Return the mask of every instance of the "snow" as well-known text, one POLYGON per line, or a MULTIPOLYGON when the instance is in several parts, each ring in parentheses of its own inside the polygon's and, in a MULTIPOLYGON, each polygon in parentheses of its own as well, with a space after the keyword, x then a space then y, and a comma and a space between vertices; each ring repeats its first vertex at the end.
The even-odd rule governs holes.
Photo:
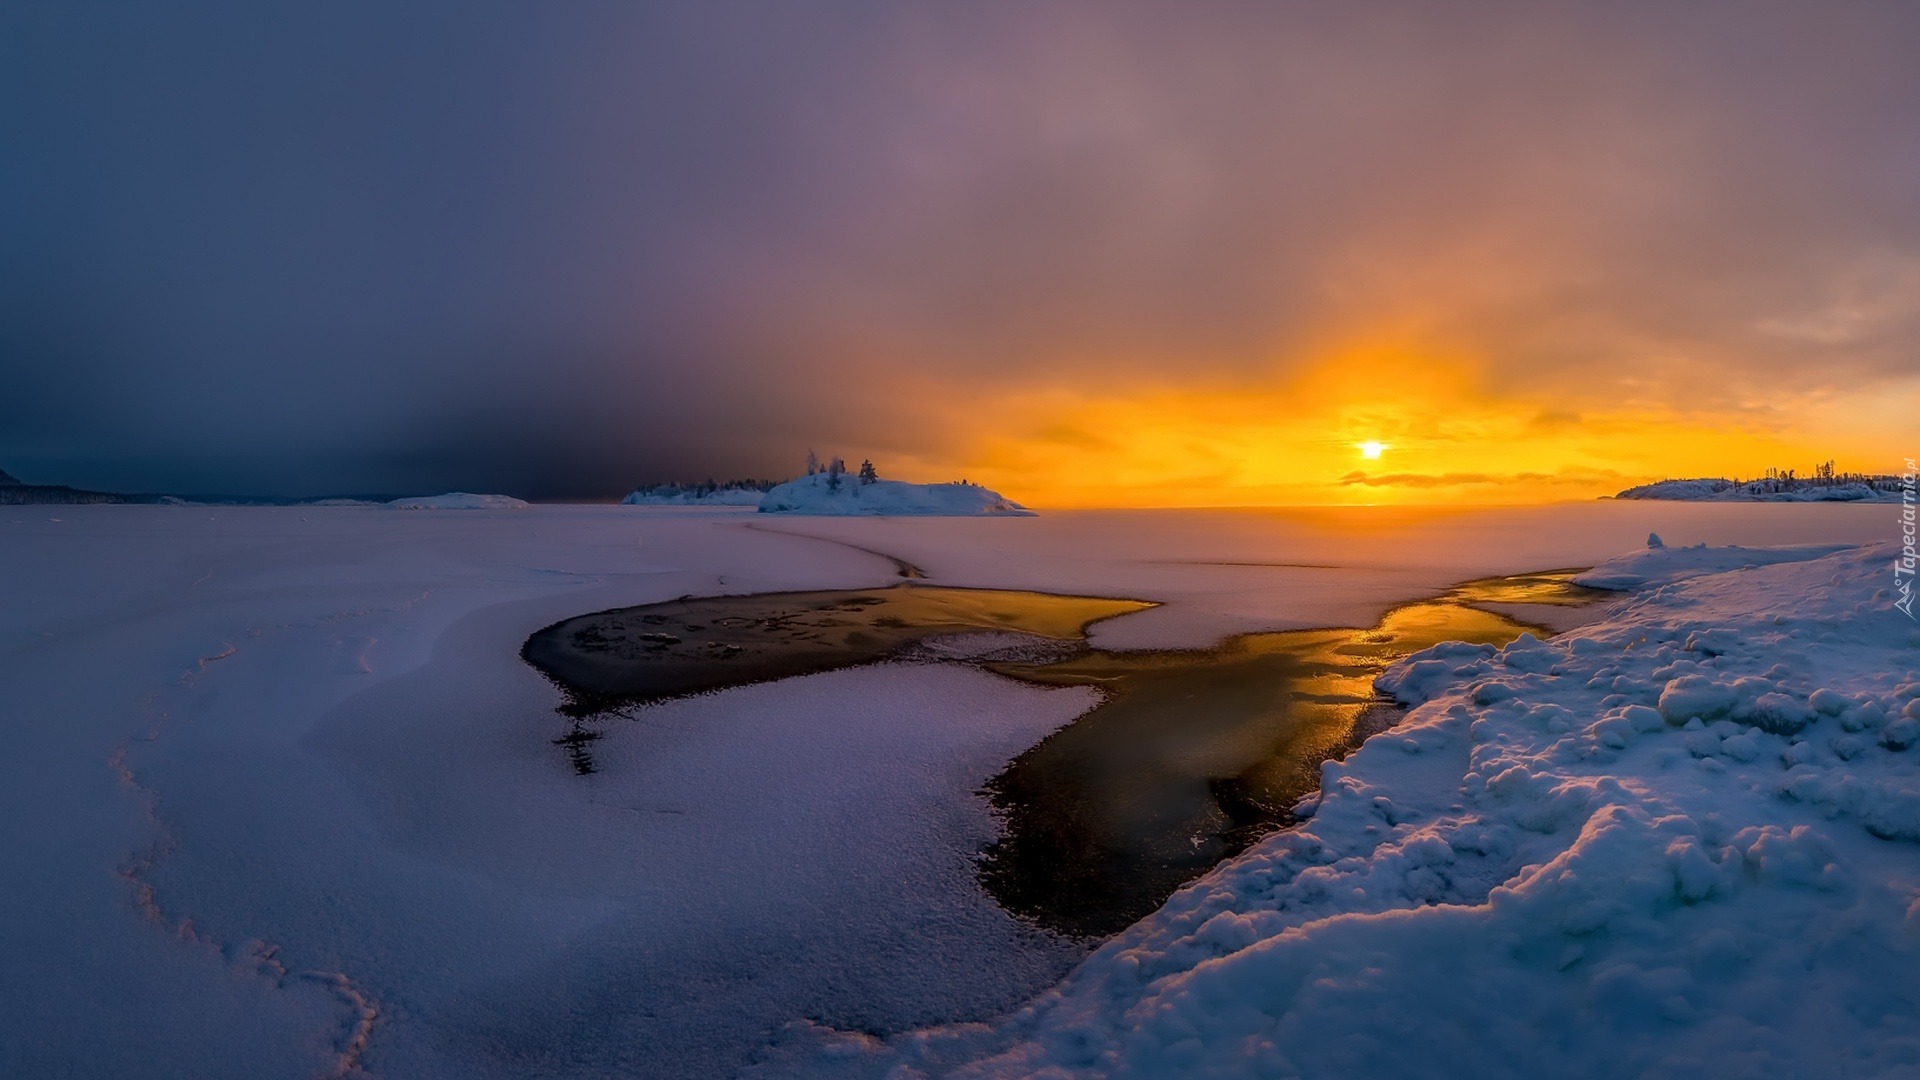
POLYGON ((524 508, 531 505, 522 500, 501 494, 476 494, 461 492, 454 492, 441 495, 403 498, 386 503, 386 508, 400 510, 484 510, 524 508))
POLYGON ((1612 558, 1575 577, 1574 583, 1588 587, 1615 590, 1635 590, 1653 583, 1670 582, 1692 577, 1799 560, 1832 553, 1848 545, 1813 545, 1786 547, 1752 548, 1737 545, 1710 547, 1703 543, 1678 548, 1655 542, 1659 536, 1650 536, 1648 548, 1612 558))
POLYGON ((1616 499, 1649 500, 1779 502, 1841 502, 1896 503, 1901 501, 1901 492, 1890 478, 1877 486, 1862 482, 1827 483, 1803 479, 1787 481, 1760 480, 1741 483, 1722 478, 1665 480, 1624 490, 1616 495, 1616 499))
POLYGON ((1000 516, 1031 516, 1033 512, 988 489, 968 483, 920 484, 885 480, 863 483, 855 476, 842 476, 836 486, 826 473, 817 473, 775 486, 758 503, 761 513, 832 516, 930 516, 953 517, 1000 516))
POLYGON ((1599 564, 1657 531, 1677 543, 1788 545, 1866 541, 1894 534, 1884 506, 1596 501, 1522 508, 1365 507, 1240 510, 1055 511, 1013 523, 998 519, 756 517, 754 529, 886 552, 928 570, 935 583, 1154 600, 1160 608, 1095 625, 1091 640, 1104 649, 1185 648, 1206 645, 1238 632, 1369 625, 1394 604, 1439 593, 1456 582, 1498 574, 1599 564))
POLYGON ((1533 1076, 1904 1077, 1920 1073, 1920 985, 1912 977, 1920 933, 1920 629, 1889 603, 1895 545, 1883 543, 1833 552, 1700 551, 1693 559, 1641 565, 1640 591, 1605 620, 1544 643, 1527 635, 1504 649, 1444 644, 1396 663, 1379 686, 1414 708, 1404 723, 1323 772, 1323 792, 1301 808, 1309 820, 1220 867, 1100 950, 1063 983, 1008 1020, 878 1040, 796 1023, 767 1069, 772 1075, 1012 1077, 1040 1076, 1533 1076))
MULTIPOLYGON (((1088 1052, 1106 1053, 1115 1031, 1087 994, 1166 1005, 1163 1036, 1190 1018, 1179 996, 1147 998, 1108 949, 1054 996, 1046 993, 1084 953, 1003 915, 974 885, 972 861, 994 824, 975 792, 1006 760, 1084 710, 1084 692, 1010 684, 970 668, 900 663, 661 704, 608 724, 592 749, 601 771, 573 776, 555 692, 516 658, 525 635, 568 616, 685 595, 859 587, 898 581, 887 555, 922 567, 932 583, 1050 590, 1160 600, 1153 610, 1096 625, 1108 647, 1195 647, 1242 629, 1369 624, 1387 607, 1455 580, 1594 562, 1658 530, 1676 543, 1857 543, 1890 532, 1883 507, 1571 503, 1557 508, 1055 513, 1023 520, 771 518, 737 511, 545 504, 498 514, 381 514, 360 507, 27 506, 0 513, 0 1076, 438 1078, 725 1075, 756 1062, 783 1072, 854 1074, 900 1062, 907 1041, 962 1062, 1013 1052, 1063 1058, 1072 1040, 1040 1018, 1086 1007, 1088 1052), (988 1023, 1040 993, 1024 1028, 988 1023)), ((1236 896, 1293 895, 1304 907, 1187 894, 1122 940, 1137 941, 1139 960, 1189 981, 1221 1014, 1193 1030, 1212 1035, 1306 991, 1298 1021, 1358 1054, 1368 1036, 1317 1015, 1312 983, 1253 980, 1244 995, 1180 966, 1207 949, 1231 964, 1228 945, 1336 909, 1364 948, 1383 952, 1379 976, 1325 962, 1334 987, 1414 980, 1378 1001, 1382 1017, 1424 1002, 1491 1025, 1492 1049, 1458 1052, 1494 1076, 1518 1067, 1486 1057, 1531 1013, 1467 1015, 1482 987, 1508 1009, 1550 979, 1530 967, 1539 943, 1482 910, 1493 887, 1559 857, 1591 791, 1614 799, 1659 777, 1637 755, 1675 748, 1675 766, 1727 811, 1673 803, 1701 827, 1701 855, 1728 874, 1722 851, 1763 809, 1784 832, 1736 841, 1813 882, 1807 895, 1838 906, 1831 931, 1795 924, 1747 877, 1680 913, 1664 943, 1672 956, 1752 956, 1784 1027, 1828 1052, 1906 982, 1882 977, 1911 936, 1868 953, 1856 979, 1819 950, 1874 940, 1898 868, 1872 861, 1874 850, 1912 851, 1896 765, 1917 736, 1909 623, 1846 613, 1860 639, 1836 654, 1821 635, 1861 596, 1846 554, 1734 572, 1761 580, 1790 619, 1779 627, 1709 593, 1723 575, 1669 580, 1641 598, 1646 617, 1703 623, 1670 640, 1666 629, 1589 632, 1489 657, 1429 654, 1406 688, 1435 696, 1408 726, 1339 769, 1309 830, 1333 865, 1266 847, 1212 880, 1236 896), (1618 664, 1592 757, 1563 762, 1530 745, 1556 724, 1597 724, 1581 697, 1529 728, 1502 703, 1558 701, 1554 671, 1618 664), (1532 832, 1462 787, 1477 719, 1526 769, 1487 786, 1536 803, 1532 832), (1849 890, 1822 891, 1791 825, 1832 843, 1849 890), (1411 907, 1392 875, 1423 887, 1453 889, 1462 913, 1411 907), (1698 728, 1651 727, 1669 683, 1698 728), (1191 920, 1238 904, 1198 941, 1175 947, 1191 920), (1433 877, 1392 870, 1392 844, 1427 860, 1433 877), (1737 786, 1795 779, 1797 804, 1737 786), (1455 917, 1460 940, 1436 945, 1422 919, 1455 917), (1451 686, 1453 669, 1485 663, 1474 692, 1451 686), (1797 993, 1771 977, 1804 958, 1797 993), (1528 964, 1489 965, 1512 941, 1528 964)), ((1600 1003, 1664 979, 1644 950, 1583 936, 1589 964, 1616 951, 1657 974, 1615 973, 1600 1003)), ((1015 637, 949 641, 928 656, 998 655, 1032 646, 1015 637)), ((1450 1050, 1456 1037, 1408 1012, 1407 1044, 1450 1050)), ((1711 968, 1664 995, 1733 994, 1711 968)), ((1861 1045, 1865 1066, 1892 1059, 1898 1032, 1861 1045)), ((1632 1049, 1592 1049, 1595 1072, 1632 1049)), ((1731 1007, 1707 995, 1692 1003, 1704 1018, 1731 1007)), ((1304 928, 1301 959, 1328 940, 1304 928)))
POLYGON ((20 569, 0 610, 0 676, 8 687, 0 760, 0 862, 9 868, 0 896, 0 1075, 92 1077, 723 1075, 749 1059, 782 1022, 805 1015, 883 1030, 1003 1012, 1054 981, 1084 952, 1007 917, 974 885, 972 859, 996 829, 976 790, 1010 758, 1091 705, 1088 692, 1023 687, 968 668, 888 665, 658 706, 611 726, 594 748, 602 772, 576 777, 552 739, 565 731, 555 691, 517 657, 527 633, 571 614, 704 592, 863 587, 896 581, 889 562, 850 548, 743 529, 738 516, 606 507, 534 507, 497 515, 387 515, 353 507, 149 507, 78 507, 0 523, 0 562, 20 569))

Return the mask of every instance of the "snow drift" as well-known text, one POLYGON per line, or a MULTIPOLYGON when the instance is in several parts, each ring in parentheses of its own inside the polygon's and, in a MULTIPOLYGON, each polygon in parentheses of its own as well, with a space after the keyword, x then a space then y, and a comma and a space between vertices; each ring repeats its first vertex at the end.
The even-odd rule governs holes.
POLYGON ((1704 544, 1676 548, 1664 546, 1655 535, 1650 537, 1647 549, 1620 555, 1574 577, 1574 584, 1606 590, 1630 591, 1708 574, 1715 574, 1819 557, 1844 549, 1849 545, 1812 545, 1761 548, 1736 545, 1709 547, 1704 544))
POLYGON ((969 483, 921 484, 883 480, 864 483, 854 476, 841 476, 836 486, 824 472, 783 483, 771 489, 759 503, 759 512, 835 516, 891 515, 932 516, 1031 516, 1033 512, 989 489, 969 483))
POLYGON ((1299 809, 1309 820, 1220 867, 1100 950, 1060 986, 999 1025, 943 1028, 887 1042, 796 1025, 771 1070, 833 1076, 1529 1077, 1544 1076, 1892 1077, 1920 1075, 1920 983, 1913 979, 1920 929, 1920 628, 1891 605, 1895 547, 1883 544, 1834 552, 1679 549, 1636 556, 1637 593, 1604 621, 1544 642, 1527 635, 1503 649, 1446 643, 1400 661, 1377 684, 1412 709, 1403 724, 1322 770, 1322 792, 1299 809))

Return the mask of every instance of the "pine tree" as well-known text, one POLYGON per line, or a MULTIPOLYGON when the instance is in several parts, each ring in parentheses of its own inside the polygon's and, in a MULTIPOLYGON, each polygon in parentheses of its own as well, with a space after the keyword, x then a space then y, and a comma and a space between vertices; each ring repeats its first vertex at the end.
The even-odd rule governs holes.
POLYGON ((806 475, 811 476, 815 475, 821 471, 820 462, 815 452, 810 448, 807 453, 806 466, 806 475))
POLYGON ((860 481, 863 485, 875 483, 878 478, 874 466, 870 460, 863 460, 858 476, 860 481))
POLYGON ((846 473, 844 462, 839 456, 834 456, 827 467, 828 483, 829 489, 835 491, 839 489, 842 476, 846 473))

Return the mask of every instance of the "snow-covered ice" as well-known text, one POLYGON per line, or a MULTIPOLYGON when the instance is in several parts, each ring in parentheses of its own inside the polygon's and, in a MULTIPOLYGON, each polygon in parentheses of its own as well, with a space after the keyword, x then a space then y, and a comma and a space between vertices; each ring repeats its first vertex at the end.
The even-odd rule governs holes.
MULTIPOLYGON (((1190 973, 1145 987, 1111 948, 1026 1016, 955 1042, 947 1020, 988 1020, 1045 987, 1083 954, 1009 920, 973 886, 972 859, 994 827, 974 791, 1009 758, 1087 707, 1085 692, 1014 685, 976 670, 921 663, 851 670, 650 707, 606 729, 593 777, 575 777, 558 746, 557 694, 516 657, 526 634, 570 615, 692 594, 882 586, 909 560, 937 583, 1137 597, 1163 606, 1096 625, 1103 647, 1199 646, 1238 630, 1369 624, 1389 606, 1472 576, 1599 562, 1658 531, 1675 545, 1855 543, 1888 533, 1884 508, 1599 503, 1524 510, 1057 513, 1031 519, 776 519, 724 509, 535 506, 494 514, 393 514, 367 507, 22 506, 0 514, 0 679, 7 688, 0 727, 0 1076, 126 1077, 723 1075, 744 1064, 813 1070, 812 1030, 929 1031, 927 1053, 1057 1055, 1068 1044, 1113 1048, 1098 1000, 1140 1005, 1139 1063, 1221 1052, 1172 1037, 1191 1016, 1182 978, 1221 1016, 1194 1034, 1229 1034, 1297 999, 1297 1023, 1333 1033, 1313 981, 1263 983, 1230 946, 1352 897, 1352 940, 1383 948, 1365 911, 1401 905, 1409 939, 1377 955, 1382 974, 1328 987, 1465 977, 1513 941, 1517 962, 1485 973, 1490 1002, 1524 987, 1535 1021, 1572 1001, 1536 970, 1526 923, 1493 917, 1582 835, 1616 819, 1656 758, 1707 786, 1650 807, 1697 822, 1703 856, 1733 885, 1671 912, 1632 899, 1568 970, 1602 1010, 1671 980, 1647 950, 1691 950, 1693 919, 1731 936, 1730 954, 1762 974, 1751 1000, 1784 993, 1772 976, 1824 946, 1874 948, 1860 970, 1883 973, 1910 940, 1884 937, 1896 880, 1875 851, 1912 851, 1897 790, 1913 646, 1830 604, 1870 602, 1847 554, 1750 570, 1789 621, 1761 626, 1706 576, 1644 592, 1638 616, 1674 622, 1636 642, 1622 621, 1502 656, 1424 657, 1488 669, 1463 688, 1429 672, 1406 686, 1434 696, 1408 729, 1359 752, 1297 842, 1344 854, 1327 867, 1285 845, 1256 850, 1130 933, 1148 970, 1173 972, 1208 949, 1246 992, 1190 973), (1558 750, 1507 701, 1556 701, 1555 667, 1618 664, 1621 689, 1588 689, 1618 718, 1558 750), (1831 925, 1795 938, 1791 885, 1731 874, 1728 847, 1788 877, 1809 860, 1789 821, 1832 845, 1845 888, 1806 885, 1804 906, 1835 905, 1831 925), (1470 796, 1461 781, 1474 754, 1514 753, 1519 772, 1470 796), (1460 919, 1455 963, 1422 948, 1427 917, 1460 919), (1676 682, 1667 710, 1710 709, 1697 728, 1638 730, 1676 682), (1319 907, 1260 908, 1252 882, 1287 897, 1329 882, 1319 907), (1456 908, 1414 908, 1398 882, 1426 883, 1456 908), (1390 870, 1400 848, 1432 858, 1433 878, 1390 870), (1785 838, 1743 835, 1759 807, 1785 838), (1085 1007, 1080 1035, 1049 1024, 1085 1007), (1763 788, 1794 780, 1797 804, 1763 788), (1726 802, 1718 824, 1693 798, 1726 802)), ((1779 1024, 1821 1048, 1901 1002, 1873 980, 1817 967, 1779 1024)), ((1730 983, 1703 967, 1677 995, 1706 1017, 1725 1016, 1730 983)), ((1616 1063, 1631 1047, 1601 1048, 1573 1023, 1569 1046, 1616 1063)), ((1898 1060, 1892 1035, 1853 1050, 1867 1065, 1898 1060)), ((855 1073, 905 1043, 831 1059, 855 1073)), ((1458 1058, 1501 1075, 1491 1050, 1458 1058)), ((1319 940, 1309 918, 1285 942, 1319 940)))
POLYGON ((773 487, 757 504, 761 513, 831 516, 930 516, 953 517, 994 516, 1030 516, 1033 512, 987 488, 964 482, 924 484, 885 480, 865 482, 850 474, 835 478, 824 472, 802 477, 773 487))
POLYGON ((796 1024, 772 1075, 1315 1077, 1909 1077, 1920 1074, 1920 743, 1920 628, 1890 605, 1894 544, 1883 543, 1826 554, 1806 547, 1777 558, 1724 550, 1668 561, 1663 575, 1640 554, 1636 597, 1605 620, 1544 643, 1528 635, 1504 649, 1445 644, 1402 660, 1380 682, 1414 712, 1340 764, 1328 763, 1308 821, 1223 865, 1100 950, 1058 988, 1003 1023, 946 1028, 888 1042, 796 1024))
POLYGON ((991 815, 972 793, 1007 760, 1092 704, 1087 693, 1022 687, 968 668, 875 667, 651 708, 595 744, 602 772, 578 778, 550 740, 564 730, 555 691, 517 657, 527 633, 570 614, 703 592, 860 587, 893 581, 892 564, 858 550, 745 530, 736 515, 671 512, 639 527, 628 508, 535 508, 488 516, 388 513, 368 508, 61 508, 61 514, 7 522, 1 551, 13 572, 0 637, 8 699, 0 782, 8 879, 0 905, 0 1075, 129 1077, 723 1075, 745 1062, 780 1023, 802 1014, 883 1030, 1005 1010, 1056 979, 1084 950, 1026 929, 973 887, 972 855, 995 835, 991 815))
POLYGON ((938 584, 1147 599, 1163 606, 1093 626, 1090 638, 1100 649, 1181 648, 1210 644, 1234 633, 1333 626, 1368 627, 1389 607, 1469 579, 1543 569, 1591 566, 1643 545, 1652 530, 1679 544, 1768 546, 1865 542, 1895 534, 1885 506, 1585 501, 1542 508, 1371 507, 1220 510, 1054 511, 1024 519, 779 517, 754 521, 755 529, 882 551, 929 570, 938 584))

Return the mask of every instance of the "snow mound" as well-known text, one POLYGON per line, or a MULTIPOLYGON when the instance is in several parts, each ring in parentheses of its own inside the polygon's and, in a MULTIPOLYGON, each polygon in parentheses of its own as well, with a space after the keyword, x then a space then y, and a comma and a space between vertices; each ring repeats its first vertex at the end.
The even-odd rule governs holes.
POLYGON ((1069 1076, 1884 1077, 1920 1075, 1920 983, 1911 976, 1920 954, 1920 630, 1890 600, 1896 548, 1883 544, 1831 553, 1719 551, 1720 565, 1756 568, 1699 574, 1629 597, 1604 621, 1545 642, 1526 635, 1504 649, 1448 643, 1405 658, 1377 682, 1411 710, 1403 723, 1322 770, 1322 791, 1298 809, 1308 819, 1216 869, 1101 949, 1057 988, 995 1025, 952 1026, 885 1041, 800 1024, 789 1028, 773 1067, 783 1074, 981 1077, 1069 1076))
POLYGON ((730 488, 708 492, 686 491, 671 493, 660 493, 645 491, 635 491, 622 499, 622 505, 692 506, 729 506, 750 507, 759 506, 766 492, 751 488, 730 488))
POLYGON ((526 508, 529 504, 522 500, 501 494, 476 494, 460 492, 454 492, 441 495, 403 498, 394 500, 385 504, 387 508, 401 510, 477 510, 526 508))
POLYGON ((1615 495, 1616 499, 1645 500, 1774 502, 1900 502, 1901 494, 1893 478, 1883 478, 1873 484, 1862 482, 1828 483, 1810 480, 1762 480, 1740 483, 1723 478, 1665 480, 1624 490, 1615 495))
POLYGON ((1704 543, 1686 547, 1668 547, 1653 533, 1646 549, 1615 557, 1573 578, 1575 584, 1592 588, 1615 590, 1636 590, 1708 574, 1715 574, 1823 556, 1843 549, 1845 545, 1818 545, 1798 547, 1751 548, 1736 545, 1709 548, 1704 543))
POLYGON ((968 483, 922 484, 883 480, 863 484, 854 476, 842 476, 836 488, 824 472, 784 483, 771 489, 759 503, 761 513, 846 516, 877 515, 948 516, 1031 516, 1033 512, 984 487, 968 483))

